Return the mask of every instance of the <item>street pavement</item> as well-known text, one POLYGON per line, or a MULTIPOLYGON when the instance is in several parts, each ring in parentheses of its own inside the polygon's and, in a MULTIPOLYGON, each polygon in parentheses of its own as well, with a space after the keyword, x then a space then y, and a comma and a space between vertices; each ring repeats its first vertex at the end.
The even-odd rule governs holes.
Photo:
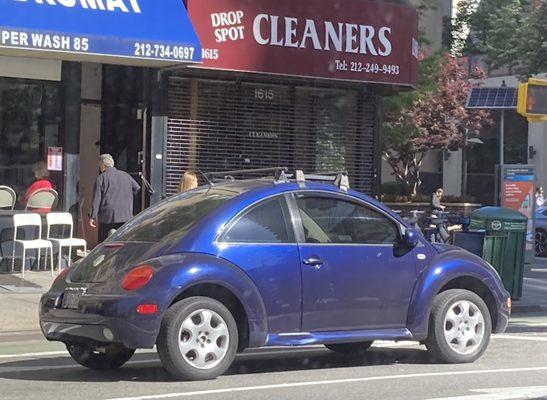
POLYGON ((117 400, 178 399, 318 399, 417 399, 496 400, 534 398, 547 400, 547 313, 535 313, 513 319, 508 333, 494 336, 486 354, 474 364, 456 365, 436 364, 420 344, 412 342, 405 343, 381 342, 361 357, 346 357, 331 352, 320 346, 290 349, 262 349, 242 354, 227 374, 213 381, 199 382, 180 382, 173 380, 162 368, 154 351, 139 352, 125 367, 115 371, 92 371, 76 365, 58 345, 43 342, 38 335, 28 332, 0 334, 0 399, 27 400, 50 398, 58 399, 117 400))
MULTIPOLYGON (((266 348, 247 352, 239 356, 227 374, 213 381, 201 382, 179 382, 173 379, 162 369, 154 350, 139 351, 131 361, 119 370, 106 372, 88 370, 74 363, 61 344, 46 342, 37 329, 36 306, 40 294, 23 290, 0 292, 0 399, 21 400, 52 398, 58 400, 83 398, 90 400, 206 399, 270 400, 287 399, 350 399, 484 400, 547 399, 547 265, 547 260, 538 260, 533 268, 526 273, 524 295, 506 333, 493 336, 489 349, 482 358, 473 364, 459 365, 438 364, 431 360, 423 345, 413 342, 378 342, 362 357, 347 357, 331 352, 321 346, 287 349, 266 348)), ((43 275, 28 278, 36 282, 42 279, 45 288, 47 280, 43 275)))

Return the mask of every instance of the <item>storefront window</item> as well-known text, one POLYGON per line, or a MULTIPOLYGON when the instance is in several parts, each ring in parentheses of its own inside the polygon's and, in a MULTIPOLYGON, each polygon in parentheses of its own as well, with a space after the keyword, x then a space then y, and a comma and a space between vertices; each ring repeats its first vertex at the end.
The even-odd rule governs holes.
MULTIPOLYGON (((8 186, 15 190, 19 200, 23 197, 27 189, 34 181, 33 165, 40 161, 47 162, 48 147, 60 147, 60 110, 59 85, 55 83, 9 79, 0 79, 0 185, 8 186)), ((50 171, 49 178, 57 191, 62 191, 62 171, 50 171)))

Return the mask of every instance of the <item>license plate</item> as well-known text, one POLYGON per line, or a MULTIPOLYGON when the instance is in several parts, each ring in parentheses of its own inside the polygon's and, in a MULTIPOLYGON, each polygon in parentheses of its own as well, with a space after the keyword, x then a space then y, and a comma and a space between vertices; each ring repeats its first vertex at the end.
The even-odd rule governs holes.
POLYGON ((81 293, 79 292, 74 292, 68 291, 64 293, 62 301, 62 308, 71 309, 77 309, 81 295, 81 293))

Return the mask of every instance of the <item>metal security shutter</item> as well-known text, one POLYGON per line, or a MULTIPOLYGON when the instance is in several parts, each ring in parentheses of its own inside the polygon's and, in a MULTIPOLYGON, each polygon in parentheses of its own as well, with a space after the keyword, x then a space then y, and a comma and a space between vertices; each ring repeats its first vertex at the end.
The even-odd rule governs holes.
POLYGON ((176 193, 183 171, 199 168, 203 171, 214 171, 282 166, 312 172, 349 170, 352 187, 367 193, 371 193, 375 163, 374 144, 375 108, 374 95, 363 89, 309 87, 289 82, 254 82, 235 80, 211 80, 196 78, 170 77, 168 101, 169 110, 166 171, 166 191, 168 195, 176 193))

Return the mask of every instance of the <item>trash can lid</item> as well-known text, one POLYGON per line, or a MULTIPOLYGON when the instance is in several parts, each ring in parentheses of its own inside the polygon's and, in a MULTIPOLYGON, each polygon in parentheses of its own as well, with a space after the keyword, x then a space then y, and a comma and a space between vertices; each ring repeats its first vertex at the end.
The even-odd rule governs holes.
POLYGON ((474 211, 471 215, 471 227, 475 229, 484 229, 487 231, 525 231, 526 229, 527 217, 519 212, 511 209, 499 207, 484 207, 474 211))
POLYGON ((515 221, 526 221, 527 217, 523 214, 519 212, 512 209, 500 207, 484 207, 474 211, 471 215, 471 218, 476 219, 498 219, 515 221))

